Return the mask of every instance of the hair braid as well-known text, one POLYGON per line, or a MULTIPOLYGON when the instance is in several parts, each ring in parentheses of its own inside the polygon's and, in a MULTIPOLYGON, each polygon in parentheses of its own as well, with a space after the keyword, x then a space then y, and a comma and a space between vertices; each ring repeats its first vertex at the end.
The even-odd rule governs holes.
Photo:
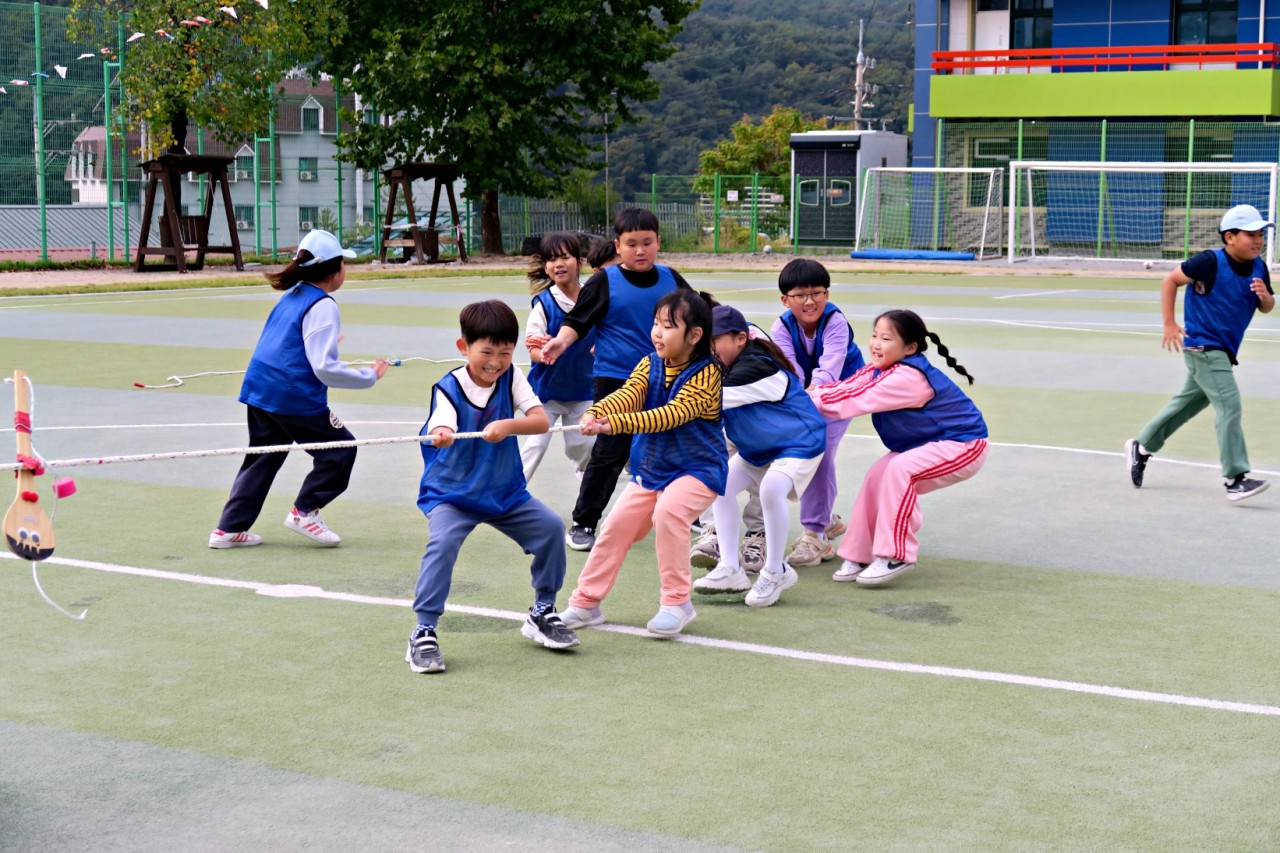
POLYGON ((961 375, 965 377, 970 385, 975 384, 975 379, 950 353, 948 349, 941 341, 938 335, 934 332, 926 332, 927 337, 933 341, 938 352, 945 360, 948 366, 961 375))

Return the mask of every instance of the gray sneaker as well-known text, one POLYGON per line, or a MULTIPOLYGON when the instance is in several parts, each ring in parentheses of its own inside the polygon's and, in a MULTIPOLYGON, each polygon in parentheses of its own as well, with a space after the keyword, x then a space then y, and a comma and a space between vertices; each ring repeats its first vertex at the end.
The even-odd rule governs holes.
POLYGON ((836 554, 834 548, 827 542, 819 538, 818 534, 806 530, 796 541, 790 555, 785 559, 786 563, 796 568, 815 566, 835 558, 836 554))
POLYGON ((420 625, 413 633, 409 640, 405 659, 413 673, 432 673, 445 671, 445 664, 439 646, 435 631, 420 625))
POLYGON ((690 554, 690 565, 695 568, 706 569, 714 568, 719 563, 720 551, 717 536, 714 527, 708 525, 703 527, 702 533, 692 546, 690 554))
POLYGON ((795 585, 798 580, 798 575, 790 565, 783 563, 783 574, 775 574, 766 570, 761 571, 755 584, 745 598, 745 605, 753 607, 766 607, 771 606, 777 602, 782 592, 795 585))
POLYGON ((754 574, 759 572, 765 564, 766 552, 766 543, 764 531, 749 531, 744 538, 740 551, 740 565, 744 571, 754 574))

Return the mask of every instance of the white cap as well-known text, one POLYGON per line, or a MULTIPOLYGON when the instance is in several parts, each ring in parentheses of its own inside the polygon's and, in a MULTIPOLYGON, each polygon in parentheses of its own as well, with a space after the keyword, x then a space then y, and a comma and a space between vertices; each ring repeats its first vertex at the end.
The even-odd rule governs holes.
POLYGON ((1254 206, 1244 204, 1235 206, 1225 213, 1221 221, 1219 231, 1224 232, 1231 230, 1239 230, 1249 232, 1262 230, 1268 227, 1274 227, 1274 223, 1264 219, 1260 213, 1254 206))
POLYGON ((331 233, 325 230, 315 229, 306 234, 298 246, 298 253, 295 258, 304 250, 312 254, 312 259, 299 264, 302 267, 310 266, 340 257, 351 259, 356 257, 356 252, 350 249, 344 249, 337 238, 331 233))

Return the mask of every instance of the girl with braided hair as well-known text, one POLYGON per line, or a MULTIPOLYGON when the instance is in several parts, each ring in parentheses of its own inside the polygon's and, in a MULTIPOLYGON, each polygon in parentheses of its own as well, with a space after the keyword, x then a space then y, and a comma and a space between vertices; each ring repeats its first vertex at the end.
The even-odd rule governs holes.
POLYGON ((847 418, 870 414, 875 429, 889 452, 869 468, 848 519, 848 529, 837 553, 845 559, 832 580, 870 586, 883 584, 915 567, 918 551, 917 535, 922 519, 918 496, 969 479, 983 466, 987 453, 987 428, 981 413, 958 386, 924 357, 930 340, 949 367, 972 383, 974 379, 916 314, 908 310, 889 310, 876 318, 868 347, 870 364, 844 380, 809 389, 818 410, 829 416, 847 418))

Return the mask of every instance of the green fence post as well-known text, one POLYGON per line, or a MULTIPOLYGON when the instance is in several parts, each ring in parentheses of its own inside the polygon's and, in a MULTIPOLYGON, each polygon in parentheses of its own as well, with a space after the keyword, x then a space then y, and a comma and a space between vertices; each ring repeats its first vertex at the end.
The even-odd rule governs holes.
MULTIPOLYGON (((1105 199, 1107 190, 1105 173, 1100 171, 1098 186, 1098 205, 1096 225, 1096 257, 1102 257, 1102 245, 1104 225, 1104 213, 1105 199)), ((1106 162, 1107 120, 1101 119, 1100 161, 1106 162)))
MULTIPOLYGON (((104 62, 102 67, 103 78, 104 127, 105 131, 104 146, 108 234, 108 255, 111 260, 115 261, 115 237, 113 189, 112 134, 113 128, 110 85, 110 69, 118 63, 104 62)), ((127 230, 124 242, 128 242, 127 230)))
MULTIPOLYGON (((206 177, 204 173, 201 173, 198 178, 198 187, 199 209, 203 215, 206 199, 206 177)), ((204 155, 203 134, 203 127, 198 125, 197 130, 197 155, 204 155)))
POLYGON ((652 212, 657 213, 658 200, 657 191, 657 187, 658 177, 656 173, 651 175, 651 189, 650 208, 652 212))
POLYGON ((268 134, 269 146, 270 186, 271 225, 271 239, 272 261, 276 261, 278 254, 277 186, 276 174, 277 170, 276 154, 274 142, 275 138, 275 127, 274 114, 275 106, 273 97, 272 109, 269 115, 268 134))
MULTIPOLYGON (((1184 222, 1184 257, 1190 257, 1190 230, 1192 195, 1192 173, 1188 171, 1186 177, 1184 222)), ((1194 162, 1194 135, 1195 119, 1191 118, 1188 123, 1188 134, 1187 163, 1194 162)))
POLYGON ((262 256, 262 210, 263 204, 262 199, 260 173, 260 156, 259 151, 263 138, 255 134, 253 149, 253 179, 255 203, 254 208, 255 254, 262 256))
POLYGON ((758 229, 759 185, 759 173, 755 172, 752 176, 752 200, 751 215, 750 219, 751 223, 751 250, 754 254, 758 249, 758 229))
POLYGON ((41 35, 40 4, 36 1, 33 5, 34 17, 34 39, 35 79, 36 87, 34 103, 35 112, 34 116, 37 177, 37 192, 41 238, 41 261, 48 261, 47 207, 45 173, 43 102, 43 77, 40 70, 43 66, 41 35))
MULTIPOLYGON (((338 238, 341 243, 344 227, 344 219, 343 178, 342 163, 335 158, 334 162, 336 167, 336 189, 338 238)), ((341 104, 341 87, 340 78, 334 78, 335 106, 334 114, 335 118, 335 147, 341 142, 340 110, 341 104)))
POLYGON ((719 254, 720 249, 720 197, 722 185, 722 176, 718 173, 714 177, 713 202, 713 253, 719 254))

